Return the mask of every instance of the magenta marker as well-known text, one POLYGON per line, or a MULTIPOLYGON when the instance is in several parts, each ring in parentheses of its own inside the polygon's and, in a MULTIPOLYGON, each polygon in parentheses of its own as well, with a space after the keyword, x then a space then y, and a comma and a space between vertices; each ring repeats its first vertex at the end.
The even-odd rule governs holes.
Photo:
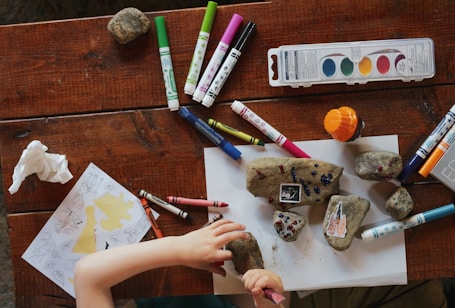
POLYGON ((199 82, 193 95, 193 100, 197 102, 201 102, 205 95, 222 62, 231 42, 237 31, 243 19, 243 17, 237 14, 234 14, 231 19, 222 37, 199 82))
POLYGON ((206 107, 211 107, 222 88, 235 66, 242 53, 242 51, 250 37, 252 36, 256 27, 255 23, 249 21, 245 27, 243 31, 238 40, 233 47, 215 77, 209 88, 202 101, 202 105, 206 107))
POLYGON ((240 116, 258 129, 274 142, 285 149, 295 157, 300 158, 310 158, 310 156, 299 148, 293 143, 278 131, 260 117, 239 101, 234 101, 231 106, 234 112, 235 112, 240 116))

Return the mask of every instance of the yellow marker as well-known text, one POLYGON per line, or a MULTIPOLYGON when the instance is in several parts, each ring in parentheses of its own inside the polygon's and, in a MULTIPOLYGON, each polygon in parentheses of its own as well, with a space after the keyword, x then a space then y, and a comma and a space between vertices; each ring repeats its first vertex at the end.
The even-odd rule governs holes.
POLYGON ((455 126, 452 126, 450 130, 446 134, 433 151, 429 157, 428 157, 423 165, 418 172, 418 173, 424 177, 428 176, 434 167, 439 161, 448 149, 455 141, 455 126))
POLYGON ((256 145, 264 146, 265 145, 264 141, 261 140, 247 134, 231 127, 221 123, 213 119, 208 119, 207 122, 210 126, 221 130, 249 143, 256 145))

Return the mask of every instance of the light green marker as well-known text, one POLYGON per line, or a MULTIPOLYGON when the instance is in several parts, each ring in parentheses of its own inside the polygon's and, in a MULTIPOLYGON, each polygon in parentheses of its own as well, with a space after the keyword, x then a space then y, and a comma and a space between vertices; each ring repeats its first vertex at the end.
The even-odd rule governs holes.
POLYGON ((217 3, 209 0, 206 10, 197 41, 192 60, 190 66, 184 89, 185 94, 192 95, 194 93, 199 77, 210 35, 211 30, 216 13, 217 3))
POLYGON ((166 93, 168 104, 171 111, 175 111, 179 109, 179 102, 176 84, 174 75, 172 62, 168 40, 164 18, 164 16, 158 16, 154 18, 157 33, 160 58, 166 93))

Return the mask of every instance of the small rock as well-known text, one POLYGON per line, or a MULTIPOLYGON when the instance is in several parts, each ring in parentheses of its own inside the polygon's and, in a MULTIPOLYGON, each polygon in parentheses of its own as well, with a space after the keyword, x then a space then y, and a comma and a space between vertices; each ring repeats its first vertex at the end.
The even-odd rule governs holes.
POLYGON ((246 173, 246 182, 247 190, 255 196, 267 198, 269 203, 275 206, 277 210, 281 210, 285 211, 291 208, 304 205, 312 205, 325 204, 331 195, 339 193, 339 180, 343 172, 343 168, 329 163, 317 160, 304 158, 258 158, 248 163, 246 173))
POLYGON ((394 179, 399 175, 402 169, 402 159, 400 155, 392 152, 386 151, 373 151, 369 152, 365 152, 357 156, 355 160, 355 173, 361 178, 365 180, 375 180, 377 181, 394 179))
POLYGON ((355 195, 345 196, 335 195, 330 198, 323 222, 323 231, 326 239, 330 246, 339 251, 345 250, 349 248, 355 235, 370 207, 370 201, 355 195))
POLYGON ((125 44, 130 42, 134 40, 139 36, 148 32, 151 26, 150 20, 139 10, 135 8, 130 7, 122 10, 115 14, 108 24, 108 30, 116 41, 121 44, 125 44))
POLYGON ((273 224, 275 229, 280 237, 285 241, 289 242, 297 240, 297 239, 303 228, 306 224, 306 220, 304 216, 294 212, 283 212, 278 210, 274 212, 273 219, 273 224))
POLYGON ((232 260, 235 269, 239 274, 243 274, 250 269, 264 269, 264 264, 262 254, 256 239, 250 232, 248 232, 250 236, 247 240, 239 239, 231 242, 226 245, 226 249, 231 251, 233 256, 232 260))
POLYGON ((386 201, 386 209, 390 216, 398 220, 404 219, 414 208, 414 203, 412 198, 406 188, 399 186, 395 191, 386 201))

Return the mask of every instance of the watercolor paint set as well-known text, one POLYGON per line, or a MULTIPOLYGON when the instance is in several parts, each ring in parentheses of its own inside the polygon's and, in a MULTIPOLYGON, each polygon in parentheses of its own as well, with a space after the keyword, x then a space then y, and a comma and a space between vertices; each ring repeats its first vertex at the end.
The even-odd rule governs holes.
POLYGON ((318 44, 289 45, 268 49, 268 60, 269 82, 271 86, 309 87, 315 84, 345 83, 350 84, 362 84, 373 81, 399 80, 406 81, 420 81, 424 79, 433 77, 435 73, 434 46, 432 39, 428 38, 418 38, 414 39, 401 39, 362 41, 318 44))

